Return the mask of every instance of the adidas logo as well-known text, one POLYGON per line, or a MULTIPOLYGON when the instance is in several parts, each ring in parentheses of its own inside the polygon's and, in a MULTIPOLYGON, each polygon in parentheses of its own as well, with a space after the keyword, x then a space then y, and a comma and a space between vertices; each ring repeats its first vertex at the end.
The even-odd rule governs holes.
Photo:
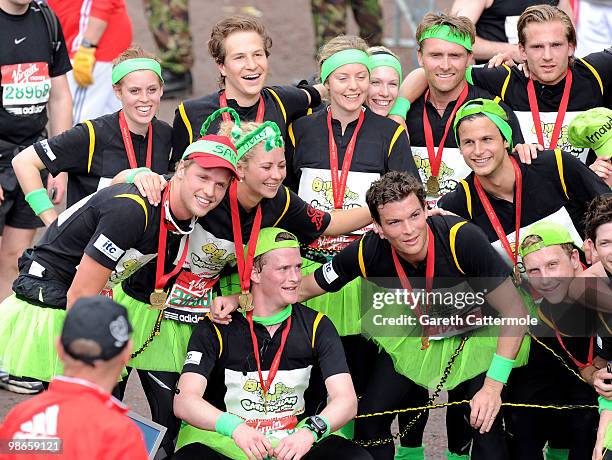
POLYGON ((53 438, 57 438, 57 422, 59 411, 59 405, 53 405, 48 407, 47 407, 45 411, 34 415, 32 419, 21 424, 20 429, 13 437, 14 439, 53 438))

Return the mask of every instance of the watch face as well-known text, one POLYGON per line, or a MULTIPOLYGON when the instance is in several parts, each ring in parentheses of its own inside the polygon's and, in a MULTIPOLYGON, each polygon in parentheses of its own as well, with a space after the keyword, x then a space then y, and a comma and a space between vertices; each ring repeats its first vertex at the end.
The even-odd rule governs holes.
POLYGON ((323 419, 318 416, 314 416, 309 419, 312 423, 313 428, 314 428, 318 431, 324 433, 327 429, 327 425, 323 419))

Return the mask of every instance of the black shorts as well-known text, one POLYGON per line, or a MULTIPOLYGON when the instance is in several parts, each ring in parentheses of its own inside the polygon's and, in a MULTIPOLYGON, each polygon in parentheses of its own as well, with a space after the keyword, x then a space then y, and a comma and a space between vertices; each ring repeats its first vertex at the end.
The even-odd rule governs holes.
POLYGON ((18 183, 12 168, 0 169, 0 186, 3 188, 4 198, 0 205, 0 236, 2 235, 5 225, 21 229, 35 229, 45 226, 40 218, 36 216, 25 199, 25 197, 18 183))

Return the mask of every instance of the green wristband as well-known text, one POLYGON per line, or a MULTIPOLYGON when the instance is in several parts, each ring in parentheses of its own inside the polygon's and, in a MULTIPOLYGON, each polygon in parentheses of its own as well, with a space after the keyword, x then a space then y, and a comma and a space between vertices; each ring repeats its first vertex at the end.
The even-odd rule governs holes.
POLYGON ((226 436, 231 437, 236 428, 244 422, 244 420, 236 415, 224 412, 218 418, 215 424, 215 431, 220 434, 226 436))
POLYGON ((411 104, 407 98, 399 97, 395 100, 394 104, 388 114, 389 115, 396 115, 402 117, 405 121, 408 111, 410 110, 411 104))
POLYGON ((612 410, 612 400, 607 399, 603 396, 599 396, 598 398, 599 408, 599 413, 601 413, 603 409, 604 410, 612 410))
POLYGON ((131 184, 133 184, 136 176, 142 172, 152 172, 149 168, 145 167, 138 167, 140 168, 135 168, 130 170, 126 177, 126 183, 131 184))
POLYGON ((501 383, 506 384, 509 376, 514 364, 515 360, 510 359, 494 354, 491 364, 487 372, 486 376, 501 383))
POLYGON ((45 188, 40 188, 30 192, 25 196, 25 200, 27 201, 31 208, 37 216, 43 212, 54 207, 51 201, 45 188))

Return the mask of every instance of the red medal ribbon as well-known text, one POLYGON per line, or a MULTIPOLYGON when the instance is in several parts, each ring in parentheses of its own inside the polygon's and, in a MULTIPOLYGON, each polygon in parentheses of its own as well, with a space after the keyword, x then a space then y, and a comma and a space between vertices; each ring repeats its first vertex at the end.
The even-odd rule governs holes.
POLYGON ((590 337, 589 350, 586 364, 577 360, 567 349, 562 339, 561 335, 559 331, 555 325, 555 334, 559 343, 563 349, 567 354, 574 364, 580 369, 587 367, 593 364, 594 344, 594 337, 592 336, 590 337))
MULTIPOLYGON (((551 138, 551 142, 548 149, 553 150, 555 149, 560 135, 569 100, 569 96, 573 78, 571 69, 568 67, 563 93, 551 138)), ((527 85, 527 90, 530 108, 532 114, 532 118, 534 122, 534 126, 539 143, 546 149, 544 141, 538 106, 533 80, 530 78, 527 85)))
POLYGON ((254 331, 254 327, 252 317, 254 312, 249 310, 246 314, 246 318, 249 324, 253 348, 260 382, 263 394, 264 406, 266 403, 266 397, 278 370, 282 353, 284 349, 291 326, 291 316, 288 317, 286 325, 282 333, 280 345, 271 364, 271 366, 268 372, 268 379, 264 382, 262 371, 257 338, 254 331))
POLYGON ((166 253, 166 249, 167 233, 170 227, 166 220, 166 208, 165 203, 167 202, 170 188, 172 184, 169 184, 166 188, 163 195, 161 216, 159 234, 155 281, 155 289, 163 289, 168 280, 178 273, 181 269, 185 261, 188 252, 189 236, 187 236, 181 256, 178 263, 170 273, 166 274, 163 273, 164 269, 166 253))
POLYGON ((328 137, 330 165, 334 203, 334 209, 342 209, 348 176, 357 138, 358 133, 363 123, 364 117, 364 109, 360 110, 356 127, 346 150, 342 166, 341 177, 338 176, 338 152, 334 137, 332 126, 332 114, 330 107, 327 117, 328 137))
POLYGON ((446 124, 445 129, 437 150, 437 154, 434 150, 434 142, 432 130, 428 117, 427 110, 427 99, 429 95, 429 88, 425 94, 425 102, 423 110, 423 120, 425 139, 430 164, 431 176, 438 177, 445 142, 450 128, 454 120, 456 112, 463 104, 467 98, 468 90, 468 84, 466 83, 458 98, 451 114, 446 124))
POLYGON ((254 253, 256 248, 256 244, 261 226, 262 216, 261 205, 258 204, 255 217, 250 235, 247 256, 245 261, 243 243, 241 231, 241 227, 237 195, 237 182, 233 181, 230 187, 229 193, 232 223, 232 228, 234 240, 236 256, 241 288, 242 292, 248 292, 250 288, 250 278, 252 271, 254 259, 254 253))
MULTIPOLYGON (((259 105, 257 111, 255 122, 260 123, 264 121, 265 106, 264 101, 262 96, 260 95, 259 101, 259 105)), ((227 100, 225 93, 223 90, 219 97, 219 102, 220 108, 224 108, 228 107, 227 100)), ((228 112, 223 112, 222 115, 223 121, 228 122, 232 120, 228 112)))
MULTIPOLYGON (((427 234, 428 238, 427 247, 428 247, 426 259, 426 292, 428 293, 431 291, 432 287, 435 263, 435 247, 433 234, 430 227, 427 225, 427 234)), ((393 261, 397 274, 404 289, 411 293, 414 291, 409 280, 402 266, 401 265, 395 249, 391 247, 393 261)), ((423 315, 418 305, 414 305, 415 312, 419 318, 423 315)), ((426 313, 428 309, 428 305, 426 305, 426 313)))
MULTIPOLYGON (((138 167, 132 142, 130 132, 123 110, 119 111, 119 121, 120 129, 129 164, 131 169, 137 168, 138 167)), ((148 137, 147 144, 146 161, 145 165, 147 168, 151 168, 152 151, 152 123, 149 123, 148 128, 148 137)))
POLYGON ((490 222, 505 250, 513 262, 513 266, 517 266, 518 257, 519 237, 521 216, 522 200, 522 175, 519 166, 514 158, 509 157, 514 169, 515 183, 515 250, 513 252, 509 242, 501 224, 477 176, 474 176, 474 182, 475 188, 485 210, 490 222))

